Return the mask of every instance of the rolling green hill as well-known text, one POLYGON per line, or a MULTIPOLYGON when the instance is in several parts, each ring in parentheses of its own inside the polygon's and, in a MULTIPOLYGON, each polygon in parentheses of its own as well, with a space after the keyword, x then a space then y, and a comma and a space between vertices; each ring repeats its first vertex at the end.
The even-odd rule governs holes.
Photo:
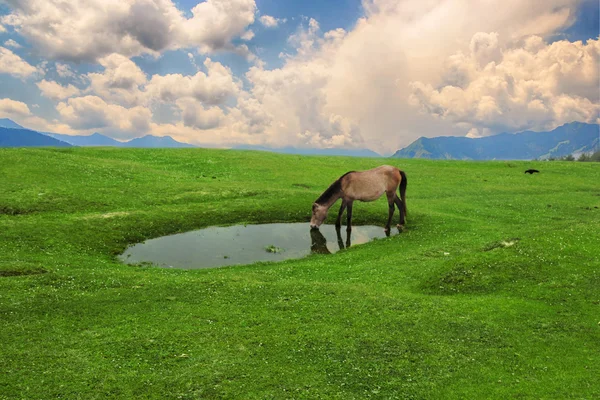
MULTIPOLYGON (((263 399, 267 398, 382 399, 530 399, 599 398, 600 340, 599 309, 600 169, 596 163, 542 162, 480 162, 310 157, 269 153, 197 149, 33 148, 0 150, 0 390, 0 399, 133 399, 263 399), (408 173, 408 222, 404 233, 330 255, 314 255, 304 259, 207 270, 175 270, 123 265, 116 258, 128 245, 150 238, 215 225, 274 222, 308 222, 312 202, 332 181, 348 170, 365 169, 391 162, 408 173), (523 174, 526 168, 537 168, 539 175, 523 174)), ((355 224, 385 224, 388 204, 384 201, 354 204, 355 224)))

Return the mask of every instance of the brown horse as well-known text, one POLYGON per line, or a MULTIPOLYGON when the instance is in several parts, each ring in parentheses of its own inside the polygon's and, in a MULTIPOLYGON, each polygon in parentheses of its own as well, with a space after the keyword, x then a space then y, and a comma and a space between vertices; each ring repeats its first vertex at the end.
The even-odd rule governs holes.
POLYGON ((325 221, 329 209, 339 198, 343 199, 335 225, 338 229, 341 225, 341 218, 345 209, 347 208, 347 231, 351 231, 352 205, 355 200, 366 202, 377 200, 385 193, 387 197, 389 208, 389 216, 385 229, 388 233, 396 205, 400 213, 399 229, 405 224, 406 204, 405 198, 407 183, 407 178, 404 172, 393 166, 384 165, 367 171, 352 171, 345 174, 333 183, 315 202, 312 207, 312 216, 310 224, 311 229, 317 229, 325 221), (400 198, 396 194, 396 188, 399 188, 400 198))

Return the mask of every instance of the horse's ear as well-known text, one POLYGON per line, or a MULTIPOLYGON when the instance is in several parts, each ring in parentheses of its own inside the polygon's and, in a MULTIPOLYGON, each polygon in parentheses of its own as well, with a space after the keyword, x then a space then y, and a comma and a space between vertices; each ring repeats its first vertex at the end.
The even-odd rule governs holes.
POLYGON ((317 203, 313 203, 312 209, 313 213, 316 209, 318 205, 317 203))

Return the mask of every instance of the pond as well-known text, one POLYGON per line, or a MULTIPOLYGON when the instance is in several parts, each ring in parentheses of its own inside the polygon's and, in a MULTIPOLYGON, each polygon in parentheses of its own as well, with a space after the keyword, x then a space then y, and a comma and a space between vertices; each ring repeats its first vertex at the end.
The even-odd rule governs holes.
MULTIPOLYGON (((214 227, 152 239, 129 247, 119 258, 128 264, 150 263, 163 268, 171 268, 192 269, 211 268, 234 265, 249 264, 260 261, 277 261, 301 258, 313 253, 330 254, 351 246, 365 243, 373 239, 387 237, 382 226, 354 226, 349 236, 344 227, 338 232, 333 225, 322 225, 319 230, 310 230, 308 223, 277 223, 275 224, 249 225, 240 225, 225 227, 214 227)), ((397 230, 392 230, 392 235, 397 234, 397 230)))

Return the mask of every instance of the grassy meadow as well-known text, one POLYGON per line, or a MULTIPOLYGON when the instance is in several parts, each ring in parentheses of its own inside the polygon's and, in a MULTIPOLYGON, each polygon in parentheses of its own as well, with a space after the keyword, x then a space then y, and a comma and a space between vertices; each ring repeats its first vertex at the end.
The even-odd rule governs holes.
MULTIPOLYGON (((476 162, 293 156, 267 153, 198 149, 0 149, 0 399, 232 399, 567 399, 600 399, 600 165, 593 163, 553 162, 476 162), (313 255, 304 259, 206 270, 175 270, 123 265, 115 258, 129 245, 149 238, 211 226, 244 223, 309 222, 312 201, 335 179, 349 170, 367 169, 384 163, 398 166, 408 174, 408 224, 402 234, 329 255, 313 255), (524 175, 526 168, 539 168, 541 174, 524 175)), ((354 203, 354 224, 384 225, 388 214, 385 198, 373 203, 354 203)), ((335 205, 326 222, 332 223, 339 208, 335 205)))

